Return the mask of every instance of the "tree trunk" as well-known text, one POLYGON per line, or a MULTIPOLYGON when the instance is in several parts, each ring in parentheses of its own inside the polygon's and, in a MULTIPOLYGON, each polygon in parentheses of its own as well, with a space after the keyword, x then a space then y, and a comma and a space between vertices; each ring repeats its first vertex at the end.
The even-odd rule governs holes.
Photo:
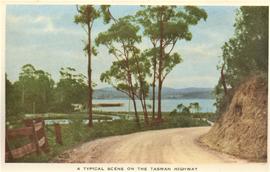
POLYGON ((89 96, 88 103, 88 120, 89 118, 88 126, 91 127, 93 126, 92 115, 92 77, 91 60, 91 56, 92 54, 91 49, 92 51, 91 46, 91 28, 89 23, 88 26, 88 92, 89 96))
POLYGON ((224 72, 225 62, 222 66, 221 71, 221 80, 224 90, 224 94, 227 95, 227 88, 225 79, 224 72))
POLYGON ((24 85, 23 83, 22 90, 22 97, 21 102, 22 106, 24 106, 25 96, 25 92, 24 85))
POLYGON ((138 127, 140 127, 140 122, 139 117, 137 111, 136 103, 135 98, 135 96, 132 90, 132 97, 131 97, 133 102, 135 115, 135 120, 137 124, 138 127))
POLYGON ((161 94, 162 88, 162 73, 163 69, 162 71, 163 65, 163 18, 161 14, 160 19, 160 43, 159 64, 158 81, 158 113, 157 120, 160 121, 161 121, 162 117, 161 110, 161 96, 162 92, 161 94))
POLYGON ((148 115, 146 105, 146 101, 145 103, 146 96, 145 92, 146 92, 143 82, 143 78, 141 74, 142 74, 141 69, 140 69, 138 60, 135 56, 136 64, 136 66, 139 78, 140 88, 140 95, 139 95, 143 111, 144 115, 144 120, 146 125, 150 124, 149 123, 148 115))
POLYGON ((127 57, 126 59, 127 68, 128 82, 130 86, 129 93, 130 95, 131 93, 131 98, 133 102, 135 114, 135 120, 138 126, 139 128, 140 126, 140 122, 139 117, 137 111, 136 103, 135 99, 135 95, 133 87, 132 79, 130 70, 129 65, 129 61, 127 57))
POLYGON ((143 100, 144 106, 144 110, 145 114, 144 112, 144 117, 146 125, 149 125, 149 121, 147 109, 146 100, 145 101, 146 97, 144 96, 143 100))
POLYGON ((161 94, 162 90, 162 82, 159 81, 158 86, 158 112, 157 117, 158 121, 161 121, 162 117, 161 112, 161 96, 162 92, 161 94))
POLYGON ((143 109, 144 117, 144 121, 147 127, 149 125, 149 121, 147 111, 146 105, 145 98, 140 97, 142 98, 140 98, 141 105, 143 109))
MULTIPOLYGON (((157 64, 156 59, 157 61, 156 52, 154 56, 153 72, 153 76, 152 89, 152 120, 156 119, 155 118, 155 95, 156 79, 156 66, 157 64)), ((154 47, 155 48, 156 48, 155 44, 154 47)))
POLYGON ((152 120, 156 119, 155 118, 155 83, 154 82, 156 81, 153 81, 153 83, 152 90, 153 88, 152 93, 152 120))

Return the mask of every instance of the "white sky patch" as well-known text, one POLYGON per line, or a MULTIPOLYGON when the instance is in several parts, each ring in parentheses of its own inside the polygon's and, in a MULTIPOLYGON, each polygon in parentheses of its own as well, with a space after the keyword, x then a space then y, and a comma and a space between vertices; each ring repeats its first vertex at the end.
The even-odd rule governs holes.
MULTIPOLYGON (((186 45, 178 48, 180 53, 184 55, 195 57, 204 58, 202 59, 208 58, 212 58, 216 56, 219 52, 220 51, 219 49, 212 46, 213 45, 205 44, 192 44, 190 45, 186 45)), ((177 51, 176 49, 175 51, 177 51)))
POLYGON ((44 16, 40 15, 36 16, 24 15, 20 16, 12 15, 8 15, 7 18, 7 26, 9 26, 13 28, 13 30, 17 30, 18 32, 32 34, 39 34, 37 35, 44 34, 72 34, 78 36, 84 35, 81 33, 83 32, 78 29, 76 30, 57 26, 54 24, 58 22, 56 21, 63 19, 59 16, 44 16), (24 29, 18 30, 15 28, 26 28, 28 29, 24 29))
POLYGON ((217 77, 209 76, 192 76, 188 77, 184 77, 170 78, 169 76, 164 84, 164 86, 176 88, 194 87, 206 87, 204 88, 210 87, 210 88, 217 83, 218 80, 217 77))

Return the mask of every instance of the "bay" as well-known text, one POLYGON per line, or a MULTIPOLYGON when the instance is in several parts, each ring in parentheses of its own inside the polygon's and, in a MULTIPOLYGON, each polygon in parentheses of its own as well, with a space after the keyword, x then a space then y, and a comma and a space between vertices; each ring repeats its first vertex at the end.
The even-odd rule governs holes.
MULTIPOLYGON (((216 109, 214 105, 213 104, 215 103, 215 99, 162 99, 162 111, 165 112, 170 112, 175 109, 177 105, 182 103, 183 104, 187 106, 191 103, 198 102, 201 108, 200 112, 215 112, 216 109)), ((94 105, 96 103, 123 103, 123 106, 113 107, 95 107, 94 110, 109 111, 117 112, 118 111, 134 111, 133 104, 131 100, 127 99, 94 99, 93 101, 94 105)), ((141 104, 139 100, 136 100, 137 108, 138 111, 142 111, 142 109, 141 104)), ((152 105, 152 100, 147 100, 147 104, 152 105)), ((157 99, 156 102, 155 108, 157 111, 157 99)), ((149 112, 151 109, 152 108, 148 108, 149 112)))

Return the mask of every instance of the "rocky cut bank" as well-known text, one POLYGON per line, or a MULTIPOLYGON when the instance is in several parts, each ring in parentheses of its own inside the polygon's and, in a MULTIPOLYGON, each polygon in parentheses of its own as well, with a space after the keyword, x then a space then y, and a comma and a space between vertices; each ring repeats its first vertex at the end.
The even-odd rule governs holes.
POLYGON ((207 145, 211 148, 230 154, 235 155, 239 157, 248 159, 254 161, 267 161, 267 112, 268 98, 267 100, 268 86, 267 79, 263 79, 263 77, 259 76, 254 76, 249 79, 243 83, 237 88, 225 113, 223 113, 208 133, 201 138, 201 142, 207 145))

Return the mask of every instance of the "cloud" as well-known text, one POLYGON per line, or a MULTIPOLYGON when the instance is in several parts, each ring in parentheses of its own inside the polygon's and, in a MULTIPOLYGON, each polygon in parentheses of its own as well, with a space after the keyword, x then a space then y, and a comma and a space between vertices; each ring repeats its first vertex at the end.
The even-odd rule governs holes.
POLYGON ((218 77, 212 76, 188 76, 184 77, 168 77, 165 82, 164 85, 164 86, 178 88, 183 88, 192 86, 193 87, 214 87, 216 84, 218 80, 218 77))
POLYGON ((65 34, 82 35, 82 32, 78 29, 74 29, 62 27, 61 25, 56 25, 56 24, 59 20, 63 20, 62 16, 51 16, 39 15, 35 16, 29 15, 24 15, 16 16, 18 15, 9 14, 6 19, 7 23, 7 29, 12 31, 29 34, 36 34, 34 35, 41 34, 65 34), (18 30, 17 28, 22 28, 18 30), (28 29, 23 29, 26 28, 28 29))
POLYGON ((180 46, 178 49, 179 52, 185 56, 201 58, 215 58, 220 52, 219 48, 216 48, 212 45, 204 44, 190 44, 188 45, 180 46))

